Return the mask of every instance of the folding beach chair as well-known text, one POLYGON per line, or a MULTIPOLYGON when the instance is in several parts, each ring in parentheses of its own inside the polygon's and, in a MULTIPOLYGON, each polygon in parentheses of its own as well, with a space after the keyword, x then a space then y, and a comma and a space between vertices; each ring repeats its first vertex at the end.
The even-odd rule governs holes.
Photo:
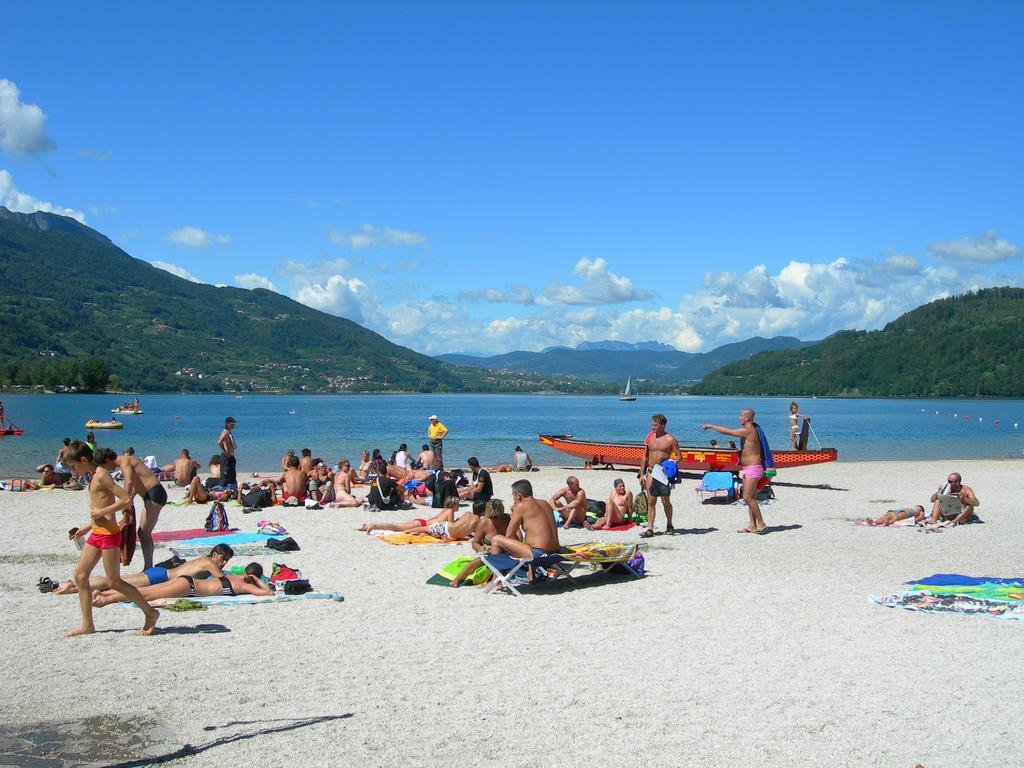
POLYGON ((731 472, 724 472, 708 471, 703 475, 701 483, 695 489, 701 496, 703 502, 705 494, 709 494, 714 497, 721 493, 725 494, 727 499, 732 500, 735 496, 735 478, 731 472))
POLYGON ((579 566, 586 564, 603 573, 620 566, 637 579, 641 576, 626 565, 640 547, 637 543, 632 545, 591 543, 565 548, 558 553, 521 559, 505 555, 478 554, 479 558, 494 576, 484 592, 491 592, 502 586, 517 597, 523 596, 517 587, 530 582, 524 569, 534 568, 534 581, 536 581, 536 569, 552 569, 556 571, 554 578, 567 577, 574 586, 580 586, 571 573, 579 566))

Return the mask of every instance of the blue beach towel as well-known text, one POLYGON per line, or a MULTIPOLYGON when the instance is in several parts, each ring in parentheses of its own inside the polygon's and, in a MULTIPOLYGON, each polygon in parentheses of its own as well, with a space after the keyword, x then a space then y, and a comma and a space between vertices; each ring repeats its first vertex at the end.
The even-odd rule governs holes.
POLYGON ((973 577, 956 574, 936 574, 922 579, 905 582, 910 585, 937 586, 973 586, 988 583, 995 584, 1018 585, 1024 586, 1024 577, 1008 578, 984 577, 973 577))
POLYGON ((763 459, 763 465, 766 469, 774 466, 774 463, 769 445, 765 434, 761 427, 756 422, 753 425, 758 436, 761 451, 763 459))
POLYGON ((258 543, 262 544, 275 536, 269 534, 239 532, 226 534, 219 536, 211 536, 182 540, 174 543, 176 548, 202 548, 208 550, 214 546, 222 543, 231 546, 238 544, 258 543))

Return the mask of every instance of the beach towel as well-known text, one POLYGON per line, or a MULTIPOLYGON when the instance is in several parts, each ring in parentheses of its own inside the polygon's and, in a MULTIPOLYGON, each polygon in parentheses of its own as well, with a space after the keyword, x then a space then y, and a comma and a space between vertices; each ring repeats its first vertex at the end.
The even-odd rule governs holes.
POLYGON ((888 607, 897 607, 917 611, 935 613, 948 613, 964 615, 977 615, 1009 620, 1024 620, 1024 604, 1019 601, 1005 601, 989 600, 963 595, 933 595, 927 592, 904 591, 889 595, 869 596, 869 602, 888 607))
POLYGON ((268 534, 241 532, 234 532, 182 540, 178 542, 178 548, 203 548, 207 553, 212 546, 222 543, 233 547, 237 544, 264 543, 274 537, 268 534))
POLYGON ((869 525, 865 520, 854 520, 850 522, 853 527, 878 528, 880 529, 893 528, 913 528, 916 524, 915 518, 905 518, 905 519, 897 521, 887 526, 869 525))
MULTIPOLYGON (((231 545, 236 558, 244 557, 247 558, 269 556, 274 554, 273 550, 269 549, 263 544, 259 545, 251 544, 245 544, 241 545, 231 545)), ((211 547, 191 547, 185 548, 177 546, 169 550, 184 560, 208 555, 211 547)))
MULTIPOLYGON (((465 566, 475 559, 475 556, 460 556, 444 566, 436 573, 426 580, 426 584, 446 587, 450 588, 450 583, 461 571, 465 566)), ((481 565, 476 569, 464 580, 464 584, 481 585, 489 579, 490 571, 486 566, 481 565)))
MULTIPOLYGON (((275 594, 266 596, 248 595, 197 597, 188 599, 204 606, 216 606, 262 605, 309 599, 336 602, 344 602, 344 597, 339 593, 315 592, 308 592, 300 595, 275 594)), ((149 602, 153 607, 162 608, 175 602, 180 598, 162 598, 149 602)), ((129 601, 121 601, 116 604, 123 607, 135 605, 129 601)))
POLYGON ((224 534, 221 532, 210 532, 203 529, 186 529, 182 530, 156 532, 152 536, 154 542, 166 542, 220 536, 224 534))
POLYGON ((985 599, 1006 600, 1019 600, 1024 593, 1021 586, 986 583, 978 585, 934 586, 914 585, 911 591, 927 592, 937 595, 966 595, 985 599))
POLYGON ((951 586, 961 585, 965 586, 989 583, 994 584, 1006 584, 1024 587, 1024 577, 999 578, 995 577, 974 577, 957 574, 935 574, 926 578, 905 582, 910 585, 951 586))
POLYGON ((616 525, 609 526, 603 529, 604 531, 619 532, 628 531, 637 526, 631 521, 625 521, 616 525))
POLYGON ((371 531, 370 535, 376 535, 379 540, 392 545, 420 544, 456 544, 463 543, 468 540, 457 541, 438 538, 425 534, 415 534, 399 533, 384 531, 371 531))
POLYGON ((766 469, 774 467, 774 462, 768 442, 765 434, 761 427, 756 423, 752 423, 757 434, 763 459, 763 465, 766 469))

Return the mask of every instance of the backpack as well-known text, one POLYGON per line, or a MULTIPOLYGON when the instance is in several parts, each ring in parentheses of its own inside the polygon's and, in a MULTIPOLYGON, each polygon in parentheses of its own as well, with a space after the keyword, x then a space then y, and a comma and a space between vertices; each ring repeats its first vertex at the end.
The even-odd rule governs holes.
POLYGON ((229 524, 227 514, 223 504, 219 501, 215 501, 211 508, 205 523, 204 527, 206 531, 225 531, 229 530, 229 524))
POLYGON ((272 506, 272 498, 270 492, 265 488, 256 488, 243 495, 242 500, 243 507, 252 508, 264 508, 272 506))

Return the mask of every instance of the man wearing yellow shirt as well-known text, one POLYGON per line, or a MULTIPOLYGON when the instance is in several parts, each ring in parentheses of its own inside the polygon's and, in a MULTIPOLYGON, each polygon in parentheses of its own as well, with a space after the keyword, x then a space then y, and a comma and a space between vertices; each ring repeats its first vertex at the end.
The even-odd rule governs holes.
POLYGON ((443 448, 443 438, 448 434, 448 430, 443 423, 439 422, 437 415, 432 415, 429 419, 429 423, 427 431, 427 435, 430 448, 433 452, 436 459, 441 462, 443 467, 443 458, 442 454, 443 448))

